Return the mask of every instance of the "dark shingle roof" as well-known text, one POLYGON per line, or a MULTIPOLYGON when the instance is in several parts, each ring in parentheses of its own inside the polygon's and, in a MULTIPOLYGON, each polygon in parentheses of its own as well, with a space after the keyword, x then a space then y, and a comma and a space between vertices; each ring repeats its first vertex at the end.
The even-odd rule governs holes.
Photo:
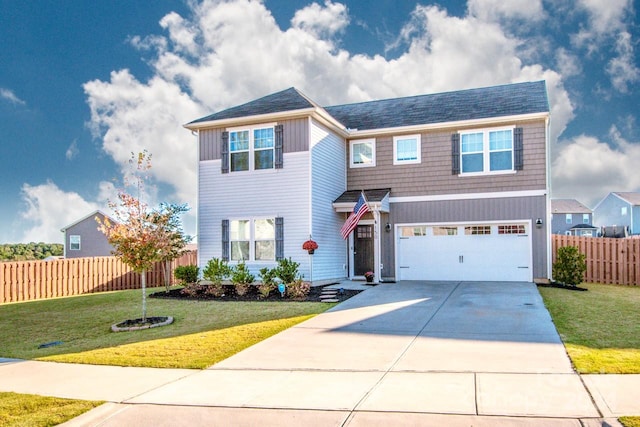
MULTIPOLYGON (((388 195, 391 190, 389 189, 372 189, 363 191, 368 202, 380 202, 388 195)), ((360 196, 362 190, 349 190, 341 194, 333 203, 356 203, 360 196)))
MULTIPOLYGON (((366 130, 440 123, 518 115, 534 113, 549 112, 545 81, 538 81, 426 95, 390 99, 325 107, 330 115, 349 129, 366 130)), ((193 121, 189 124, 305 109, 318 106, 293 87, 258 99, 193 121)))
POLYGON ((314 107, 316 106, 297 90, 293 87, 235 107, 230 108, 190 122, 189 124, 218 120, 235 118, 296 110, 314 107))
POLYGON ((348 128, 361 130, 365 130, 448 122, 545 112, 549 112, 545 81, 538 81, 459 91, 391 99, 326 107, 328 113, 348 128))

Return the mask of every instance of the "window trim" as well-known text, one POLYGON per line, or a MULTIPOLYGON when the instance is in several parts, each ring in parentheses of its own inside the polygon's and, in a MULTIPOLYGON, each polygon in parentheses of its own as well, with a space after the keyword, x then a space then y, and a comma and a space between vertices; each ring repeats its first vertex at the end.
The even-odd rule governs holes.
POLYGON ((276 169, 276 163, 277 159, 276 152, 276 129, 277 123, 263 123, 255 125, 249 126, 230 127, 225 129, 229 134, 228 160, 229 168, 229 173, 240 173, 264 171, 271 171, 276 169), (265 149, 255 149, 254 145, 255 143, 254 130, 271 129, 273 133, 273 147, 265 149), (241 132, 246 131, 249 133, 248 150, 236 151, 232 151, 231 146, 231 134, 234 132, 241 132), (255 169, 255 153, 258 151, 265 151, 270 149, 272 150, 273 156, 272 168, 255 169), (248 152, 248 169, 236 171, 232 170, 231 154, 238 152, 248 152))
POLYGON ((69 250, 76 251, 80 251, 81 249, 81 235, 70 235, 69 238, 69 250), (75 243, 71 240, 74 240, 74 238, 77 238, 77 248, 75 247, 74 246, 75 243))
POLYGON ((393 137, 393 165, 417 164, 421 164, 421 134, 412 134, 410 135, 399 135, 393 137), (409 139, 416 139, 416 159, 406 160, 399 160, 397 157, 397 144, 398 140, 406 140, 409 139))
MULTIPOLYGON (((515 131, 516 127, 515 125, 510 125, 508 126, 492 127, 486 128, 470 129, 462 131, 458 131, 459 138, 459 142, 458 146, 459 150, 459 176, 477 176, 492 175, 513 174, 517 172, 516 163, 515 131), (510 129, 512 138, 511 149, 511 169, 491 171, 490 168, 490 155, 492 152, 490 148, 489 135, 492 132, 497 132, 504 131, 510 129), (464 172, 462 159, 464 154, 462 150, 462 136, 466 134, 476 134, 481 132, 483 136, 483 170, 475 172, 464 172)), ((493 152, 501 152, 508 150, 493 150, 493 152)))
POLYGON ((589 219, 589 214, 587 213, 588 214, 583 214, 583 224, 590 224, 591 221, 589 219))
POLYGON ((573 215, 571 213, 567 213, 566 215, 565 213, 565 223, 568 224, 573 224, 573 215))
POLYGON ((360 139, 350 140, 349 145, 349 167, 352 168, 376 167, 376 138, 368 138, 366 139, 360 139), (353 152, 354 154, 353 146, 357 144, 368 143, 370 142, 372 145, 372 159, 371 163, 354 163, 353 152))

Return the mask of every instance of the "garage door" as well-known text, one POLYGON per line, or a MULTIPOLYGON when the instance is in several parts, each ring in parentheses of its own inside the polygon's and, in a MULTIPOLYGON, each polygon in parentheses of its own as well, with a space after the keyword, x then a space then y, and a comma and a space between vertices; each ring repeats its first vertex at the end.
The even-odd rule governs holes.
POLYGON ((400 280, 458 280, 481 281, 532 281, 532 245, 529 231, 530 223, 499 223, 501 224, 429 225, 415 225, 399 226, 397 235, 398 263, 398 272, 400 280))

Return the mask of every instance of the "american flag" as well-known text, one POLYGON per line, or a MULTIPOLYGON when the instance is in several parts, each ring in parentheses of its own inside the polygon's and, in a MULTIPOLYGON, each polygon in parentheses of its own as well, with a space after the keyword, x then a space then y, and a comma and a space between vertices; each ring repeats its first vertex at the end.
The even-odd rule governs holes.
POLYGON ((352 212, 347 219, 341 229, 341 235, 343 239, 347 239, 349 235, 357 225, 359 221, 369 210, 368 204, 365 197, 363 191, 361 194, 352 212))

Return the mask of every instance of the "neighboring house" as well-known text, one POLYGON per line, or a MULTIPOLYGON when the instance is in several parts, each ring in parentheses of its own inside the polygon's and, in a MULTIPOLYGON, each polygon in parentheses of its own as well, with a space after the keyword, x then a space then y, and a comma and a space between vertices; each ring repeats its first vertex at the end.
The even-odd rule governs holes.
POLYGON ((376 280, 475 280, 526 281, 550 277, 550 249, 548 147, 549 105, 544 81, 350 104, 322 108, 294 87, 196 120, 184 126, 198 133, 199 152, 198 183, 198 253, 200 266, 215 256, 229 260, 232 265, 243 258, 252 272, 275 266, 278 259, 285 257, 299 262, 302 275, 316 284, 348 278, 361 278, 366 270, 374 271, 376 280), (344 242, 339 231, 364 189, 371 210, 344 242), (313 255, 308 255, 301 245, 311 237, 320 245, 313 255))
POLYGON ((575 199, 551 199, 552 222, 551 227, 553 234, 571 235, 580 236, 597 237, 598 228, 593 225, 593 211, 575 199))
POLYGON ((99 216, 102 221, 108 217, 110 221, 114 221, 102 212, 97 210, 60 230, 65 234, 64 253, 64 258, 73 258, 103 256, 110 256, 113 248, 108 242, 106 237, 98 228, 98 224, 95 218, 99 216))
POLYGON ((626 226, 628 234, 636 235, 640 233, 640 193, 636 192, 611 192, 602 200, 598 203, 594 209, 594 225, 602 228, 606 227, 610 230, 623 230, 626 226))

